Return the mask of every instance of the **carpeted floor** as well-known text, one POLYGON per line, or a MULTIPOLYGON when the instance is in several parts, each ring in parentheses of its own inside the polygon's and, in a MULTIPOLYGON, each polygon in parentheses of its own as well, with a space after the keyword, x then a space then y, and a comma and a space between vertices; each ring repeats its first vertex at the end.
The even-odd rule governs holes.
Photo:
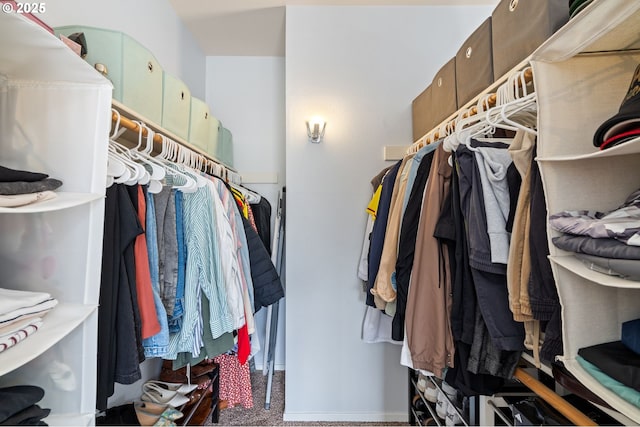
POLYGON ((246 409, 242 407, 227 408, 220 411, 219 423, 210 425, 227 426, 325 426, 353 426, 358 425, 369 426, 392 425, 396 426, 409 425, 402 423, 373 423, 369 422, 355 423, 333 422, 287 422, 283 421, 284 404, 284 383, 285 371, 276 371, 274 375, 271 394, 271 403, 269 411, 264 409, 267 377, 262 375, 261 370, 251 373, 252 388, 254 407, 251 409, 246 409))

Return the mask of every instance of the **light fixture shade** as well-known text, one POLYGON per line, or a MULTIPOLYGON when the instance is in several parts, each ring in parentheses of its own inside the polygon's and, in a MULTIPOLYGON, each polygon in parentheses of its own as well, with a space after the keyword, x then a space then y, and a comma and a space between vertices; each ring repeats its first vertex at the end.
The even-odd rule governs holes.
POLYGON ((324 135, 326 126, 326 122, 321 119, 314 118, 308 121, 306 121, 307 133, 310 142, 315 143, 320 143, 324 135))

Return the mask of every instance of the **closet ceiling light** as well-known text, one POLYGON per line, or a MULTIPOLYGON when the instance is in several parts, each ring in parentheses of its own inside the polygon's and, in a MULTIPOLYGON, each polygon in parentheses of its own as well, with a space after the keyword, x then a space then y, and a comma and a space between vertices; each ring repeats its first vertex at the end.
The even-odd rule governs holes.
POLYGON ((315 143, 320 143, 322 140, 325 132, 326 122, 322 118, 316 117, 306 121, 307 133, 310 142, 315 143))

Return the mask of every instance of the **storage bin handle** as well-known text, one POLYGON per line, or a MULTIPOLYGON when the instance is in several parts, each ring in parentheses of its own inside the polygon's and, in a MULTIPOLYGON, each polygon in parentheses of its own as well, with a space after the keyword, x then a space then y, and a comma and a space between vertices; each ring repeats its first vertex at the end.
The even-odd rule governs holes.
POLYGON ((150 60, 147 65, 147 67, 149 71, 149 72, 153 72, 154 66, 152 62, 150 60))
POLYGON ((510 0, 509 5, 509 10, 510 12, 514 12, 518 5, 519 1, 520 0, 510 0))

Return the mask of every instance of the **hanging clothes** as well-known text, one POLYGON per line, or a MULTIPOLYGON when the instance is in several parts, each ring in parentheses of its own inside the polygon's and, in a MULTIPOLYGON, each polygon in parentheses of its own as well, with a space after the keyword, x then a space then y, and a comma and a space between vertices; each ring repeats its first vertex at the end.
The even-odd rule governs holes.
POLYGON ((141 357, 141 344, 140 321, 136 319, 134 307, 137 303, 135 296, 135 273, 128 274, 125 257, 130 256, 132 265, 133 257, 132 247, 136 237, 143 232, 124 184, 115 184, 106 189, 103 252, 98 316, 97 387, 96 408, 107 409, 107 398, 114 393, 114 382, 132 383, 141 378, 139 365, 144 358, 143 352, 141 357))
POLYGON ((187 253, 185 279, 184 310, 183 321, 180 332, 172 335, 168 354, 168 358, 175 358, 179 352, 191 352, 195 357, 199 354, 203 345, 202 336, 204 327, 210 328, 214 339, 225 333, 233 331, 233 322, 227 306, 226 293, 220 263, 215 224, 215 213, 210 188, 206 185, 195 192, 184 195, 184 233, 187 253), (209 323, 205 326, 202 322, 202 310, 200 302, 202 298, 207 298, 209 303, 210 315, 209 323))
POLYGON ((259 202, 250 204, 253 213, 258 233, 269 255, 271 255, 271 215, 272 209, 270 203, 265 197, 261 197, 259 202))
POLYGON ((169 340, 169 332, 167 314, 160 295, 158 244, 155 205, 152 193, 144 192, 146 199, 146 223, 144 227, 148 252, 148 258, 152 287, 154 306, 156 310, 160 331, 156 334, 143 340, 143 345, 146 357, 164 357, 168 350, 169 340))
POLYGON ((156 216, 156 224, 158 247, 158 274, 159 288, 161 299, 169 318, 173 315, 176 303, 178 262, 177 226, 176 213, 175 191, 169 186, 164 186, 159 193, 153 194, 156 216))
POLYGON ((454 348, 450 325, 451 299, 451 289, 448 254, 433 235, 435 227, 445 196, 449 191, 451 168, 447 161, 448 156, 440 144, 436 149, 425 192, 415 251, 415 261, 411 275, 406 312, 407 323, 406 328, 408 343, 414 368, 431 371, 441 379, 446 367, 453 366, 454 348), (423 310, 423 301, 429 301, 429 310, 423 310))
POLYGON ((387 303, 371 293, 371 289, 375 283, 381 259, 391 200, 397 174, 402 163, 400 160, 387 172, 382 181, 382 187, 380 195, 380 199, 376 213, 376 218, 371 236, 369 259, 368 287, 366 298, 366 304, 373 307, 385 307, 387 303))
POLYGON ((397 259, 398 249, 398 240, 400 229, 403 200, 412 164, 413 156, 406 156, 401 163, 397 177, 395 181, 390 203, 388 222, 382 249, 378 271, 375 282, 372 287, 370 292, 386 303, 386 305, 376 307, 384 310, 388 303, 393 303, 396 298, 396 292, 395 267, 397 259))
POLYGON ((146 218, 146 201, 141 185, 134 186, 126 186, 132 201, 136 207, 139 222, 142 228, 142 233, 137 236, 134 244, 135 272, 136 290, 138 297, 138 306, 140 313, 142 332, 142 338, 148 338, 160 332, 160 325, 158 321, 158 315, 155 308, 149 266, 148 253, 144 231, 144 225, 146 218))
MULTIPOLYGON (((460 145, 456 151, 459 167, 465 178, 460 180, 462 205, 465 218, 469 225, 467 229, 469 245, 469 262, 478 299, 479 308, 488 327, 494 344, 499 349, 510 351, 523 351, 524 329, 522 324, 513 320, 513 315, 509 308, 508 293, 506 281, 506 264, 491 263, 491 245, 486 224, 486 211, 480 174, 474 153, 466 145, 460 145)), ((477 145, 490 144, 492 148, 498 148, 497 143, 477 143, 477 145)), ((506 145, 500 148, 507 149, 506 145)))
POLYGON ((396 309, 392 324, 392 339, 402 341, 404 338, 406 305, 408 296, 409 282, 415 254, 415 246, 419 223, 421 215, 424 192, 435 152, 435 150, 441 141, 437 141, 424 147, 415 154, 413 161, 414 165, 411 170, 407 184, 407 190, 411 190, 407 199, 405 195, 404 207, 398 245, 398 251, 395 269, 396 290, 397 294, 396 309))

